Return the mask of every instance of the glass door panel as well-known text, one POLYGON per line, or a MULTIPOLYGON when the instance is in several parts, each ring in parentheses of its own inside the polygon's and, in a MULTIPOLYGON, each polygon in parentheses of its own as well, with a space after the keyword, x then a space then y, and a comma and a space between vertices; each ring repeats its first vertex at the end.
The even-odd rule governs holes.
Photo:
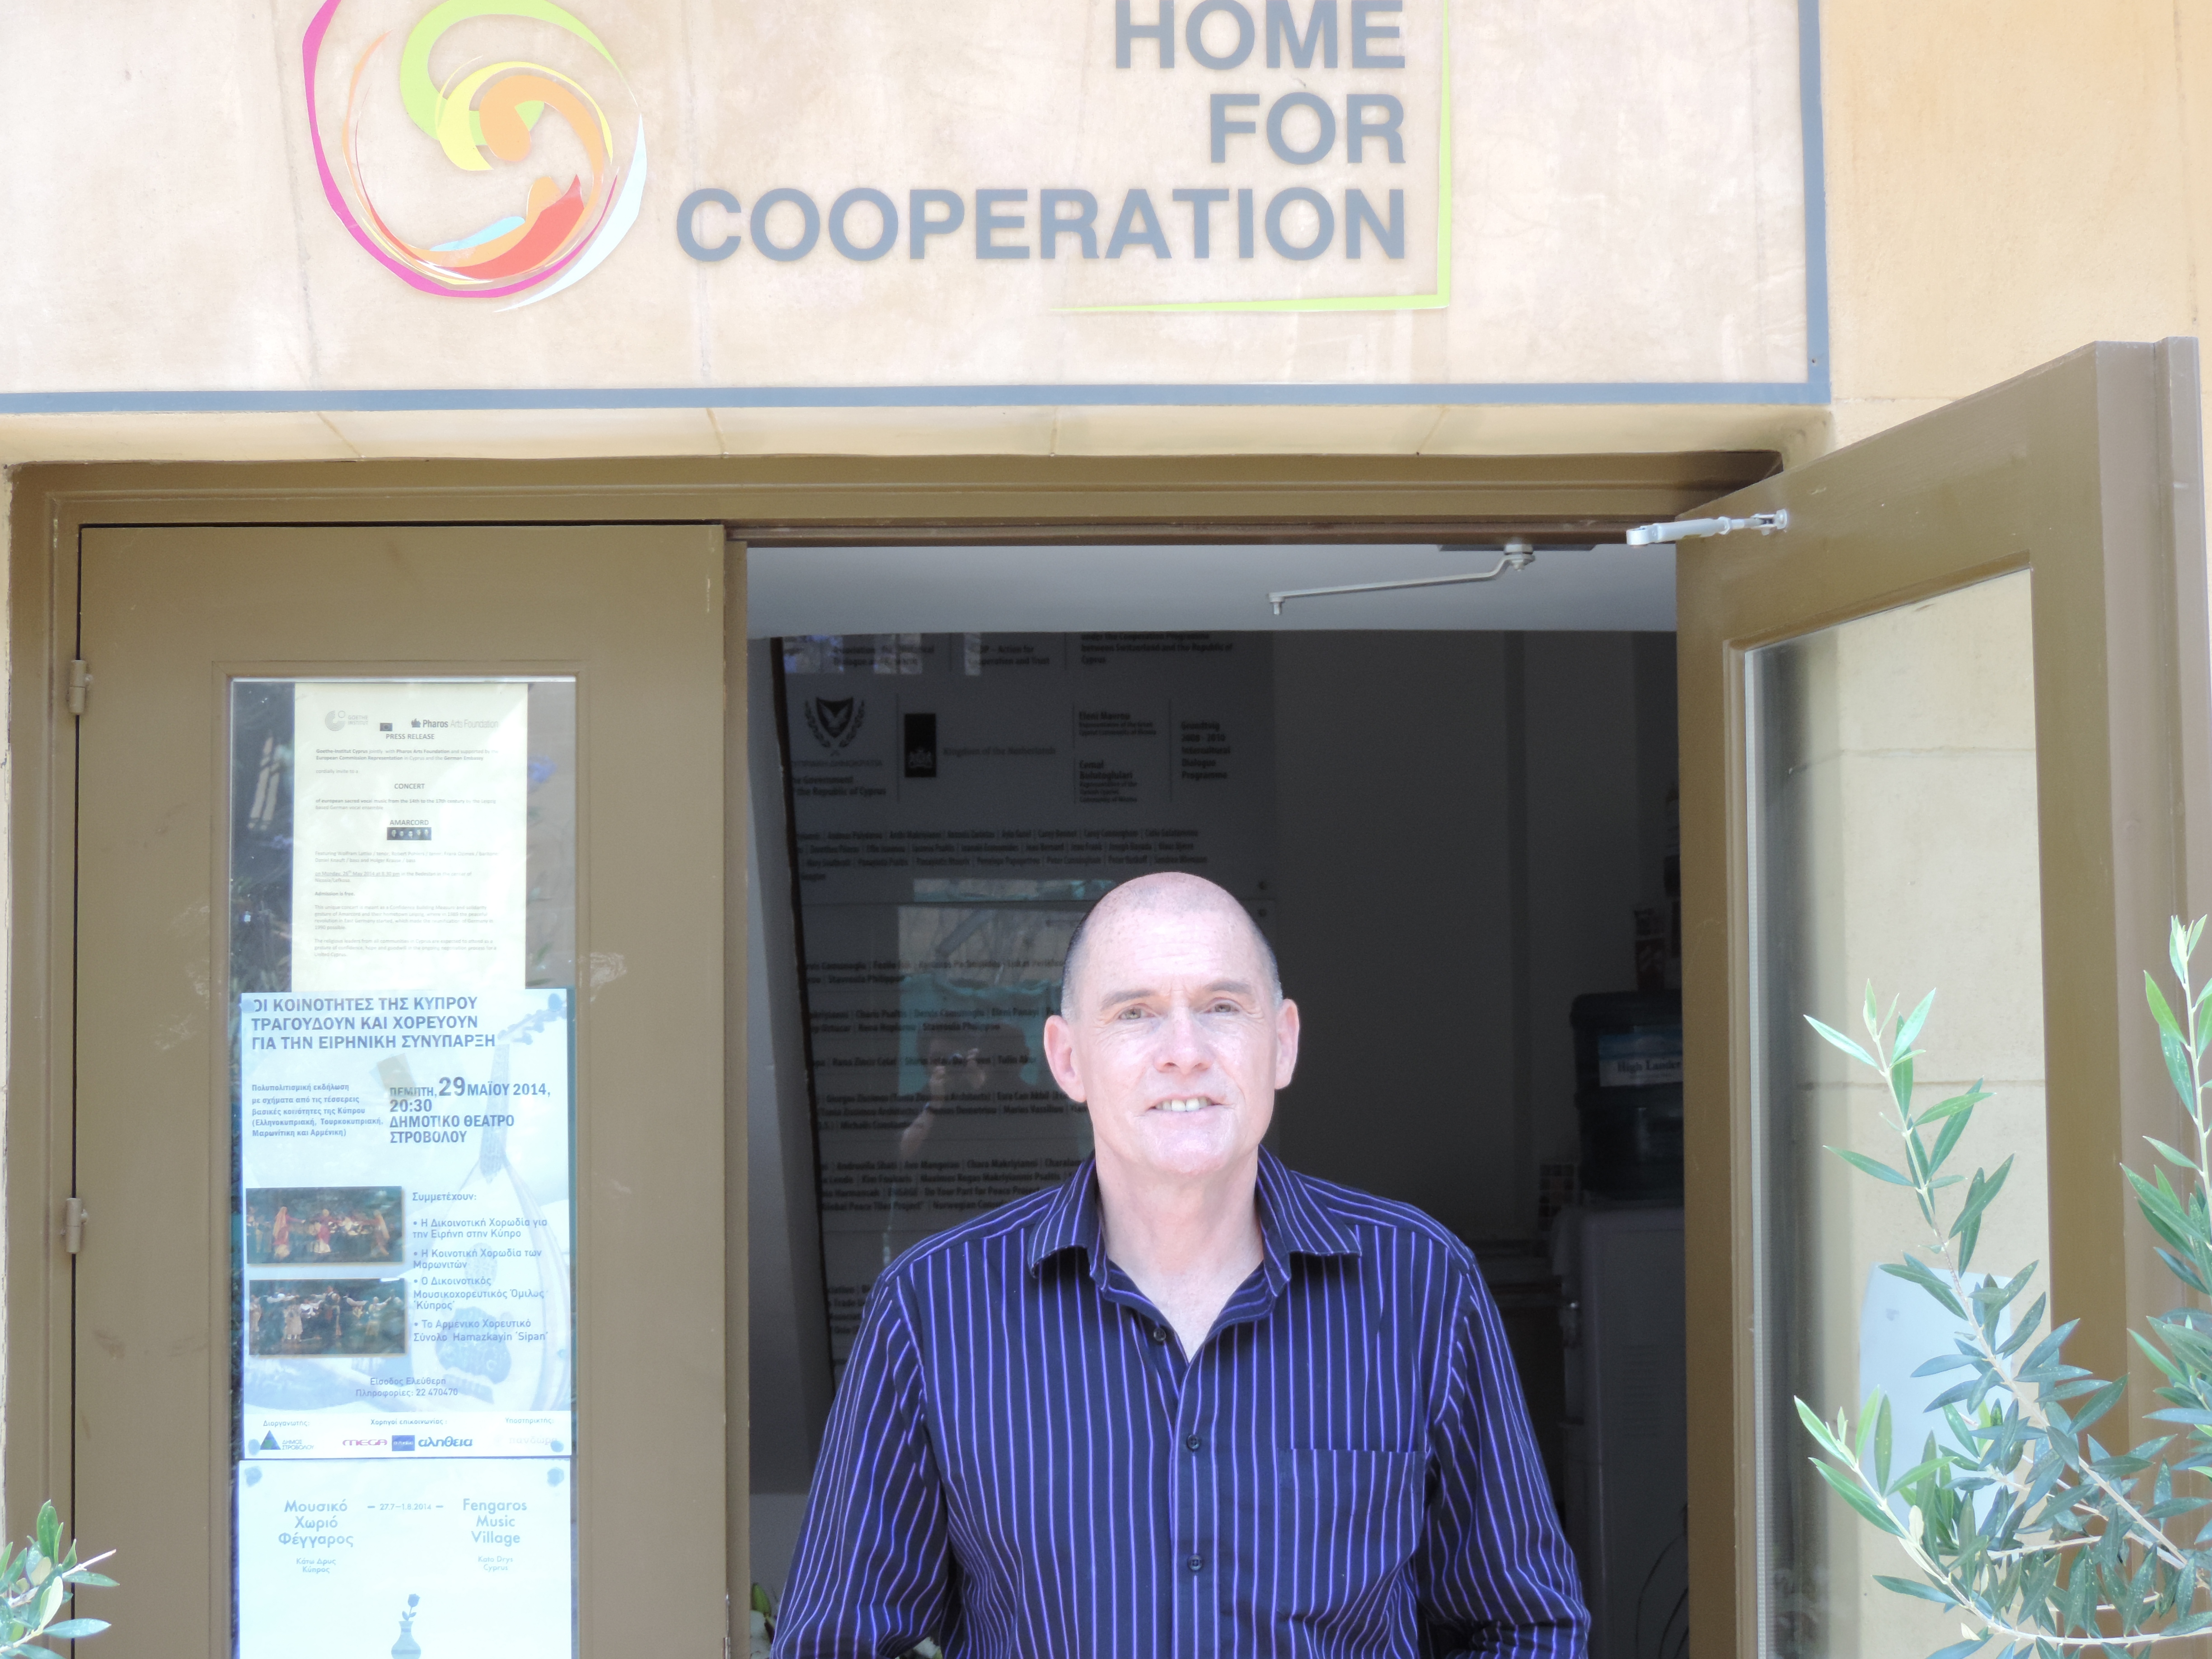
POLYGON ((2016 1158, 2005 1197, 1991 1212, 1974 1267, 2007 1275, 2048 1256, 2032 576, 2021 571, 1751 651, 1745 655, 1752 908, 1753 1095, 1761 1624, 1776 1659, 1931 1651, 1956 1640, 1956 1617, 1877 1588, 1871 1574, 1908 1572, 1905 1559, 1808 1473, 1796 1397, 1830 1415, 1881 1386, 1894 1403, 1896 1443, 1910 1462, 1930 1434, 1949 1437, 1927 1405, 1953 1378, 1914 1378, 1920 1361, 1948 1348, 1944 1316, 1923 1291, 1879 1270, 1925 1236, 1910 1194, 1853 1171, 1830 1146, 1900 1163, 1881 1080, 1816 1037, 1806 1014, 1858 1036, 1869 981, 1884 1005, 1939 989, 1917 1079, 1923 1106, 1983 1083, 1992 1092, 1953 1159, 1965 1170, 2016 1158))

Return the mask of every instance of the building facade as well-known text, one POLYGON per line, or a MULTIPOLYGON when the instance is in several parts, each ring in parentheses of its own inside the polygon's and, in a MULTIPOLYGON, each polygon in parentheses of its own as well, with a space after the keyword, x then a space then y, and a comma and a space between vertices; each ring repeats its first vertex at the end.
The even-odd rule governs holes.
POLYGON ((1660 1401, 1609 1432, 1682 1448, 1683 1500, 1597 1637, 1601 1653, 1878 1654, 1956 1638, 1868 1581, 1898 1568, 1806 1473, 1790 1395, 1851 1407, 1929 1334, 1881 1288, 1905 1223, 1819 1149, 1881 1150, 1871 1094, 1808 1048, 1796 1017, 1940 986, 1931 1074, 1996 1091, 1961 1157, 2017 1163, 1991 1265, 2043 1264, 2085 1365, 2140 1372, 2124 1332, 2172 1300, 2118 1170, 2172 1115, 2139 987, 2174 916, 2212 910, 2212 680, 2198 318, 2212 280, 2212 22, 2182 8, 1487 0, 1108 0, 806 10, 649 0, 143 4, 0 13, 0 125, 14 140, 0 248, 0 538, 9 568, 6 1511, 15 1534, 52 1494, 94 1547, 118 1547, 112 1651, 259 1652, 314 1621, 406 1640, 620 1647, 714 1652, 781 1566, 849 1320, 880 1258, 996 1191, 923 1194, 918 1123, 960 1091, 1030 1114, 1023 1170, 1060 1169, 1028 1025, 1079 905, 1130 870, 1206 861, 1267 927, 1311 1019, 1369 1032, 1411 994, 1422 1034, 1378 1074, 1319 1042, 1279 1132, 1291 1161, 1424 1203, 1476 1247, 1500 1294, 1595 1601, 1615 1594, 1589 1384, 1660 1401), (1576 996, 1677 991, 1681 1318, 1617 1376, 1562 1346, 1559 1200, 1601 1213, 1567 1018, 1576 996), (1409 994, 1363 966, 1387 945, 1409 994))

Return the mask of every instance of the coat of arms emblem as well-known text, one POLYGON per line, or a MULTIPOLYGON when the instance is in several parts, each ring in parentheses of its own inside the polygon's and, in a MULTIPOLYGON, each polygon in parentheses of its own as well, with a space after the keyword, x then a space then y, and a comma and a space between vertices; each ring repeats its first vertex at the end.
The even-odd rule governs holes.
POLYGON ((804 705, 804 714, 809 731, 824 749, 834 752, 848 747, 856 738, 865 722, 866 702, 854 697, 836 699, 817 696, 808 699, 804 705))

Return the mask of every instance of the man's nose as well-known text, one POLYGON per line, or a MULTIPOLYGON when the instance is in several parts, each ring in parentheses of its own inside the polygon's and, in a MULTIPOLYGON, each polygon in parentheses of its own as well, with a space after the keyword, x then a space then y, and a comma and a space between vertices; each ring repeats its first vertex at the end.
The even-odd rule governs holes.
POLYGON ((1161 1066, 1188 1070, 1201 1068, 1211 1063, 1211 1046, 1204 1029, 1194 1010, 1181 1008, 1172 1010, 1163 1023, 1157 1059, 1161 1066))

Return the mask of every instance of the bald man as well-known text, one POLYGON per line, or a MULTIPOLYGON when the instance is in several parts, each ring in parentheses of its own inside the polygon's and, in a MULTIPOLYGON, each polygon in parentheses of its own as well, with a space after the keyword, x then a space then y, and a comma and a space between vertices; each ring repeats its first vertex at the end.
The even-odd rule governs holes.
POLYGON ((1587 1625, 1495 1307, 1465 1246, 1420 1211, 1293 1174, 1261 1147, 1276 1095, 1295 1071, 1300 1023, 1259 929, 1226 891, 1194 876, 1164 873, 1126 883, 1098 902, 1073 939, 1044 1047, 1056 1082, 1091 1116, 1096 1155, 1068 1180, 924 1242, 888 1267, 874 1286, 839 1389, 775 1637, 777 1659, 896 1659, 931 1639, 951 1659, 1103 1659, 1583 1655, 1587 1625))

